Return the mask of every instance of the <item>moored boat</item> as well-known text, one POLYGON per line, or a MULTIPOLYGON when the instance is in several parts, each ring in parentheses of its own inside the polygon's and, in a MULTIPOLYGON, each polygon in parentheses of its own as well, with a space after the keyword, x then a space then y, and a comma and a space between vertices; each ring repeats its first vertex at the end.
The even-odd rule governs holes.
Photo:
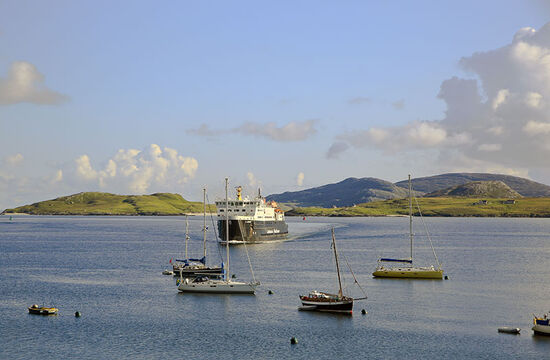
POLYGON ((34 304, 30 306, 29 305, 28 310, 30 314, 45 315, 55 315, 58 313, 58 309, 54 307, 43 307, 45 306, 40 307, 36 304, 34 304))
POLYGON ((171 259, 170 262, 172 265, 173 276, 182 276, 186 277, 203 274, 221 274, 223 270, 221 266, 206 266, 206 257, 207 253, 206 248, 206 234, 208 229, 206 225, 206 188, 203 188, 203 257, 199 259, 193 258, 188 258, 189 228, 187 217, 186 218, 185 252, 185 259, 177 259, 173 264, 171 259))
POLYGON ((533 325, 532 329, 535 333, 533 334, 550 336, 550 319, 548 318, 548 314, 545 314, 541 317, 537 317, 536 315, 532 315, 534 316, 533 322, 534 326, 533 325))
MULTIPOLYGON (((352 314, 354 298, 343 294, 341 279, 339 262, 334 233, 334 228, 332 228, 332 242, 331 246, 334 251, 335 260, 339 287, 338 294, 334 294, 322 292, 316 290, 312 291, 307 295, 299 295, 302 305, 298 310, 312 311, 329 312, 349 314, 352 314)), ((349 269, 354 278, 355 282, 359 285, 350 267, 349 269)), ((356 300, 368 298, 365 293, 365 297, 357 299, 356 300)))
POLYGON ((500 327, 499 329, 498 327, 498 332, 501 333, 516 334, 520 334, 521 329, 520 328, 508 327, 500 327))
POLYGON ((352 314, 353 304, 354 299, 350 297, 337 295, 338 294, 331 294, 314 290, 307 295, 299 296, 303 306, 299 310, 309 310, 346 313, 352 314))
MULTIPOLYGON (((412 193, 411 176, 409 175, 409 226, 410 254, 409 258, 379 258, 377 269, 371 274, 375 277, 392 278, 430 279, 443 279, 443 269, 442 269, 438 259, 429 234, 426 228, 426 234, 430 244, 437 265, 437 269, 434 265, 421 267, 413 266, 413 229, 412 225, 413 221, 412 200, 412 193), (385 263, 402 263, 402 266, 386 266, 385 263)), ((421 216, 420 208, 418 207, 420 216, 421 216)))

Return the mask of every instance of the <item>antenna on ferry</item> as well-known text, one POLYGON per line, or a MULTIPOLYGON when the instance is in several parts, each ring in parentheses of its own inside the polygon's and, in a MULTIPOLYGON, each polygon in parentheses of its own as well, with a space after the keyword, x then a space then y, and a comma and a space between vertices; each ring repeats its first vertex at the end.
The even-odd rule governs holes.
POLYGON ((261 190, 259 186, 258 191, 258 197, 261 198, 261 190))

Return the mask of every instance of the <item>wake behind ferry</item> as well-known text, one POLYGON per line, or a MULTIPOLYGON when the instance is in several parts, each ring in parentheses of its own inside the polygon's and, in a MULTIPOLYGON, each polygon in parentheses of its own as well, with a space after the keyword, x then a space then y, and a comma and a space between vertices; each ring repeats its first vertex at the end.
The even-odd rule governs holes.
POLYGON ((219 238, 221 243, 225 243, 226 235, 226 213, 229 224, 229 243, 234 244, 253 243, 274 241, 278 241, 286 239, 288 232, 288 227, 285 221, 284 213, 273 200, 268 202, 261 195, 259 190, 257 195, 254 199, 242 198, 242 186, 236 188, 237 193, 235 199, 219 200, 215 202, 217 208, 218 222, 217 220, 219 238))

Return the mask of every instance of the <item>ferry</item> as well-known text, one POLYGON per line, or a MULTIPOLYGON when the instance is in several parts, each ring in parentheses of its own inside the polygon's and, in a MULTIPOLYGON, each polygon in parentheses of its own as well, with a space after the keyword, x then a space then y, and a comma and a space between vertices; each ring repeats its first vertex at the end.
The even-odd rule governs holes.
POLYGON ((218 233, 222 244, 227 241, 231 244, 256 243, 285 240, 288 234, 288 227, 285 221, 285 216, 283 211, 279 207, 275 201, 266 201, 259 191, 257 196, 253 199, 242 196, 242 186, 236 187, 236 198, 216 201, 218 233), (228 238, 226 236, 226 221, 229 222, 228 238))

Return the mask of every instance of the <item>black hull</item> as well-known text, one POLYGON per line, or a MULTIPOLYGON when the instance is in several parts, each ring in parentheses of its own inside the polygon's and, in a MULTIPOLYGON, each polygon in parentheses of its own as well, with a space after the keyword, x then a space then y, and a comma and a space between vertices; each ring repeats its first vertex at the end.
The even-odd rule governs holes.
MULTIPOLYGON (((229 242, 243 242, 250 243, 261 242, 278 241, 286 239, 288 234, 288 225, 283 221, 262 221, 236 220, 229 220, 229 242)), ((225 230, 226 220, 218 220, 218 234, 222 242, 226 240, 225 230)))
POLYGON ((346 313, 351 314, 353 309, 353 300, 340 301, 336 302, 328 302, 330 301, 322 302, 315 302, 302 300, 303 309, 302 307, 301 310, 319 311, 324 312, 346 313))
POLYGON ((174 269, 173 271, 175 276, 180 277, 178 276, 184 276, 184 277, 188 276, 203 275, 219 275, 223 274, 223 269, 220 267, 216 268, 194 269, 174 269), (180 274, 181 271, 181 275, 180 274))

